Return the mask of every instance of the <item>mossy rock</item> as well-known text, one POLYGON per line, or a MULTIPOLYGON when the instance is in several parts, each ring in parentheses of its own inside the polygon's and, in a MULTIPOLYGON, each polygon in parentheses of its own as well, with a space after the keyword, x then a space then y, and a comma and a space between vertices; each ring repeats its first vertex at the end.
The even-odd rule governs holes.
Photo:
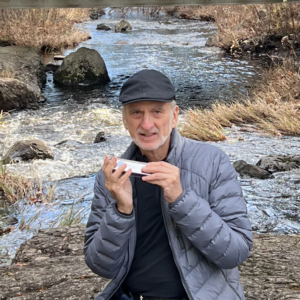
POLYGON ((54 82, 65 85, 91 85, 101 83, 105 83, 110 81, 106 67, 105 63, 100 54, 96 50, 83 47, 77 50, 77 51, 72 53, 65 58, 62 64, 59 68, 54 74, 54 82))

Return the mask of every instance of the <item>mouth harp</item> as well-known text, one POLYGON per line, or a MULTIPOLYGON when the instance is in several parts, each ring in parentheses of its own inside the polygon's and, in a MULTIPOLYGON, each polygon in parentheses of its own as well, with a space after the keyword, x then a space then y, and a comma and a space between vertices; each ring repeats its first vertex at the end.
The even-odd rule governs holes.
POLYGON ((130 169, 132 170, 132 172, 131 176, 140 178, 144 176, 150 175, 150 173, 145 173, 141 171, 142 168, 148 164, 146 163, 129 160, 118 158, 117 161, 116 166, 113 170, 115 171, 120 167, 125 164, 127 165, 126 169, 124 170, 123 174, 130 169))

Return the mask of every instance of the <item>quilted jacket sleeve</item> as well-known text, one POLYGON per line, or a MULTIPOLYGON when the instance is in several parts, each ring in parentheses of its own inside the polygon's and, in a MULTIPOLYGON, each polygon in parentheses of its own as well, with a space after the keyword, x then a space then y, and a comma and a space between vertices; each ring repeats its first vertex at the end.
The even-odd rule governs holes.
POLYGON ((85 236, 84 253, 85 251, 85 260, 90 269, 95 273, 105 278, 111 279, 115 277, 119 271, 124 261, 127 250, 130 234, 134 227, 134 212, 130 215, 124 215, 118 212, 116 208, 116 202, 110 197, 110 194, 105 187, 104 176, 101 170, 99 171, 96 177, 94 192, 95 193, 91 208, 91 212, 88 221, 85 236))
POLYGON ((230 269, 239 265, 247 258, 252 247, 252 236, 251 225, 247 215, 246 204, 245 204, 240 185, 237 179, 236 173, 226 154, 220 151, 217 154, 211 166, 211 178, 209 184, 209 192, 208 199, 202 199, 193 189, 186 189, 178 199, 170 205, 170 212, 173 219, 178 225, 180 230, 203 255, 209 260, 218 266, 223 269, 230 269))

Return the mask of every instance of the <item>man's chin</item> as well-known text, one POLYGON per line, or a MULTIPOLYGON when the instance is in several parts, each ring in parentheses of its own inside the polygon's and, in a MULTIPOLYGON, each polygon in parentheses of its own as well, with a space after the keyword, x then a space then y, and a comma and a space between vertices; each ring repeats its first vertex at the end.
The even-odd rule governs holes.
POLYGON ((139 148, 145 151, 153 151, 158 149, 161 145, 157 144, 158 145, 145 145, 142 143, 138 143, 140 142, 136 143, 139 148))

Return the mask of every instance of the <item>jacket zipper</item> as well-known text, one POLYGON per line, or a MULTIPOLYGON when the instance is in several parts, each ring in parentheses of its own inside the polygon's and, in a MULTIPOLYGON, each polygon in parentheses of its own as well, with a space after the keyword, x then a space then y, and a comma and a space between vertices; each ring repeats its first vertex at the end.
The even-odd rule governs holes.
POLYGON ((182 252, 184 249, 184 245, 181 234, 178 224, 173 220, 174 226, 176 233, 176 238, 177 236, 182 252))
POLYGON ((188 288, 187 287, 183 277, 183 275, 180 268, 179 267, 176 259, 175 256, 171 243, 170 236, 166 222, 164 211, 164 201, 165 201, 163 197, 162 196, 162 189, 160 189, 161 198, 161 202, 162 214, 166 230, 167 235, 174 261, 179 273, 181 280, 182 283, 185 290, 187 294, 189 299, 191 300, 193 299, 188 288))
MULTIPOLYGON (((130 182, 132 183, 133 199, 134 208, 135 212, 135 228, 136 232, 134 249, 135 249, 137 240, 137 204, 135 192, 135 181, 130 182)), ((111 298, 116 292, 120 287, 124 281, 129 271, 130 267, 129 265, 125 275, 124 276, 120 281, 120 282, 117 287, 113 292, 109 298, 107 300, 111 299, 111 298)), ((128 260, 129 258, 129 245, 128 247, 128 260)))

